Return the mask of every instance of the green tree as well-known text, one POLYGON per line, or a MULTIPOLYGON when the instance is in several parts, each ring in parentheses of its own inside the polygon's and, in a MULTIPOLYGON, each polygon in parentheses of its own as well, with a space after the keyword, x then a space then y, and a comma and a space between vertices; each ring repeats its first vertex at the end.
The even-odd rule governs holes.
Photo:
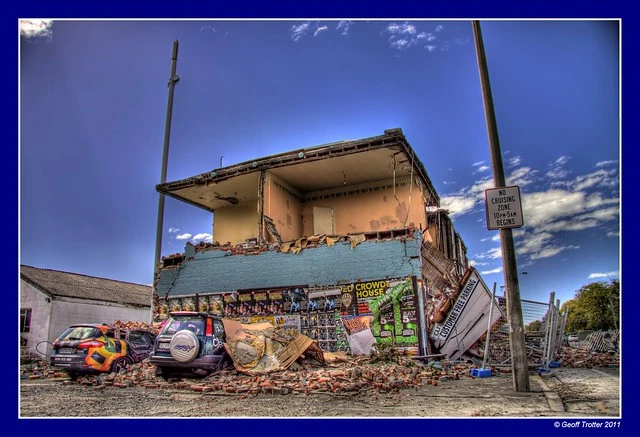
POLYGON ((525 326, 525 331, 540 331, 543 329, 543 325, 541 320, 535 320, 525 326))
POLYGON ((618 280, 614 279, 607 283, 603 281, 588 284, 576 291, 574 299, 568 301, 563 304, 561 310, 566 308, 569 310, 565 332, 574 332, 586 330, 604 330, 617 329, 619 326, 619 315, 620 285, 618 280))

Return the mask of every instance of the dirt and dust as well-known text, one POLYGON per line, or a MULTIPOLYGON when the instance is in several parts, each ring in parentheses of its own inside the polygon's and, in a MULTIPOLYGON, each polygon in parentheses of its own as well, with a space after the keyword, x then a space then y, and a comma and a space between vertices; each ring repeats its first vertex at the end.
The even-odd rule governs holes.
POLYGON ((20 417, 272 417, 481 417, 620 417, 618 369, 556 369, 541 378, 535 373, 530 375, 531 392, 525 393, 514 392, 511 374, 497 374, 489 378, 449 380, 436 385, 425 385, 383 393, 372 391, 349 393, 330 393, 246 394, 218 392, 197 392, 187 389, 177 389, 178 384, 150 387, 136 385, 125 387, 101 385, 82 385, 63 377, 23 380, 20 384, 20 417), (558 400, 555 408, 550 396, 558 400))
POLYGON ((589 417, 596 416, 621 416, 620 393, 620 367, 584 368, 555 368, 549 375, 543 376, 543 380, 550 389, 559 395, 567 413, 589 417))

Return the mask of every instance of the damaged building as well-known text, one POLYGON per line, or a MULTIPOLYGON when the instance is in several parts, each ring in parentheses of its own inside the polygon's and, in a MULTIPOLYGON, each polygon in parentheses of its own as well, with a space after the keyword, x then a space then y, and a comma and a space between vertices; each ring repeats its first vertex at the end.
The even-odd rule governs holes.
POLYGON ((284 330, 309 336, 325 351, 353 350, 353 340, 358 333, 367 331, 367 338, 358 344, 389 343, 409 354, 424 355, 431 353, 434 342, 429 340, 430 333, 449 315, 465 279, 473 269, 469 267, 464 242, 455 230, 447 211, 440 208, 440 200, 423 165, 400 129, 389 129, 379 136, 321 145, 253 160, 156 186, 158 192, 211 212, 213 217, 213 243, 186 244, 184 253, 162 257, 154 282, 154 320, 163 320, 171 310, 198 310, 249 323, 267 321, 284 330))

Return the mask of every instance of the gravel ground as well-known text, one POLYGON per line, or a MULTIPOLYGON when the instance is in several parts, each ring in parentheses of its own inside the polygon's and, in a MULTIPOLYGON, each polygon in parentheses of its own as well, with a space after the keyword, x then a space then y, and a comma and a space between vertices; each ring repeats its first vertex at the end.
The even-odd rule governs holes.
POLYGON ((515 393, 511 388, 512 380, 509 374, 487 378, 452 380, 438 385, 404 389, 393 393, 351 394, 332 394, 328 393, 273 395, 244 395, 223 393, 200 393, 184 390, 138 387, 86 386, 61 378, 23 380, 20 384, 20 417, 476 417, 480 416, 503 417, 563 417, 615 417, 620 415, 618 369, 555 369, 552 373, 543 376, 543 385, 538 384, 539 378, 535 373, 530 377, 532 393, 515 393), (551 412, 542 389, 544 384, 561 396, 567 412, 551 412))
POLYGON ((585 416, 621 416, 620 395, 620 367, 603 367, 601 368, 558 368, 553 370, 550 375, 544 377, 544 381, 550 389, 558 393, 568 413, 585 416))

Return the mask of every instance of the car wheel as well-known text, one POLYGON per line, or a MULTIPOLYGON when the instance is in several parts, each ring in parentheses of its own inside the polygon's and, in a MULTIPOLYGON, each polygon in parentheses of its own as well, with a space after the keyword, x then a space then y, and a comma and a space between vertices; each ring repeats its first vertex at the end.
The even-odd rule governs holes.
POLYGON ((130 365, 130 361, 126 358, 125 357, 121 357, 119 358, 118 358, 112 363, 111 372, 116 373, 120 373, 124 370, 130 365))
POLYGON ((157 366, 155 370, 155 374, 157 377, 161 377, 165 379, 166 379, 170 376, 170 372, 169 369, 163 367, 159 367, 157 366))
POLYGON ((175 360, 182 363, 186 363, 191 361, 196 358, 199 352, 199 341, 196 335, 192 331, 186 330, 182 330, 175 333, 170 342, 170 353, 175 360))
POLYGON ((79 377, 80 375, 78 373, 72 372, 68 372, 67 374, 69 378, 73 381, 76 381, 79 377))

